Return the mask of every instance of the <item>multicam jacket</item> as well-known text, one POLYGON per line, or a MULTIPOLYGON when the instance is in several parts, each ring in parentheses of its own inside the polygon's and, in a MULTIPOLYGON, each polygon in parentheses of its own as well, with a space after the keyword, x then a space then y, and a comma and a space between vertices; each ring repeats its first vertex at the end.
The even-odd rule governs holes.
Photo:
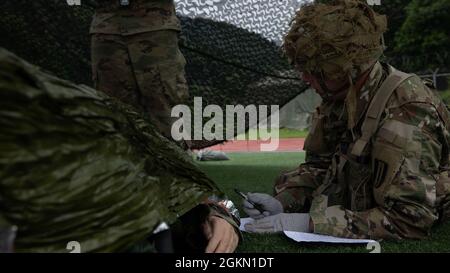
POLYGON ((119 0, 115 1, 109 0, 97 0, 97 5, 96 12, 91 25, 90 34, 107 34, 122 35, 126 36, 153 31, 164 30, 174 30, 178 31, 181 29, 180 24, 175 12, 174 0, 130 0, 129 5, 121 6, 119 0))
POLYGON ((286 212, 297 212, 303 210, 308 206, 315 233, 354 238, 396 239, 407 238, 421 238, 427 235, 439 218, 448 218, 450 184, 448 176, 449 158, 449 113, 439 97, 418 76, 413 76, 402 82, 394 91, 387 101, 375 134, 359 156, 355 156, 352 152, 357 141, 361 136, 361 129, 369 104, 387 76, 393 72, 393 68, 380 63, 376 63, 357 97, 356 126, 351 130, 347 129, 347 115, 344 100, 325 100, 315 114, 313 125, 305 144, 306 162, 297 169, 296 174, 275 186, 275 197, 281 201, 286 212), (309 207, 304 195, 309 189, 312 193, 309 207))

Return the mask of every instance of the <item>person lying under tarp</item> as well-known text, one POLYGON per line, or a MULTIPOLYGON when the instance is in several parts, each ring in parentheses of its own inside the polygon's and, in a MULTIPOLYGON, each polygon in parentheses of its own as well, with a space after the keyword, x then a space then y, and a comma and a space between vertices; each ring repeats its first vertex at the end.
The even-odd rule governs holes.
POLYGON ((80 252, 122 252, 143 250, 154 252, 188 251, 193 252, 234 252, 241 237, 239 230, 239 216, 232 202, 226 199, 216 185, 199 170, 180 148, 159 134, 147 120, 131 108, 91 88, 62 80, 44 72, 0 47, 0 238, 2 251, 29 252, 69 252, 78 243, 80 252))

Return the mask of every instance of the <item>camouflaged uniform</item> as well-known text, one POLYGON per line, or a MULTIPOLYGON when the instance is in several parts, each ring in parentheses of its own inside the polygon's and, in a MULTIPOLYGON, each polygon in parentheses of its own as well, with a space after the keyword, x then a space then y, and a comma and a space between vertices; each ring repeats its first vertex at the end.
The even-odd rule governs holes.
POLYGON ((274 187, 275 198, 282 203, 286 212, 309 212, 313 223, 315 233, 354 238, 375 238, 379 239, 422 238, 428 234, 431 228, 438 220, 449 218, 450 183, 448 178, 449 156, 449 113, 439 97, 418 76, 413 76, 402 82, 388 98, 386 106, 382 108, 380 121, 377 125, 375 133, 366 146, 355 147, 361 138, 362 128, 370 102, 385 80, 393 71, 392 67, 376 62, 357 97, 356 125, 352 131, 348 129, 346 108, 343 98, 325 98, 315 114, 312 128, 305 142, 306 162, 293 171, 281 175, 274 187))
MULTIPOLYGON (((181 27, 175 12, 174 0, 129 0, 129 5, 123 7, 118 0, 97 0, 96 13, 91 24, 92 46, 91 44, 93 78, 96 89, 100 90, 120 100, 146 112, 154 124, 165 137, 171 138, 171 127, 174 120, 171 116, 171 110, 174 105, 186 103, 189 96, 187 83, 184 74, 185 59, 178 47, 178 37, 181 27)), ((230 200, 211 197, 199 207, 207 207, 210 214, 223 218, 234 227, 242 239, 239 229, 239 213, 230 200)), ((181 229, 173 234, 187 233, 177 240, 187 240, 189 245, 199 251, 204 251, 205 241, 200 240, 198 234, 193 234, 188 224, 183 223, 181 229)), ((180 142, 179 145, 186 149, 186 144, 180 142)))
POLYGON ((188 89, 184 74, 185 60, 178 47, 178 34, 180 30, 180 24, 176 16, 173 0, 130 0, 130 5, 121 6, 119 0, 98 0, 96 13, 93 19, 90 31, 92 35, 92 66, 95 88, 136 107, 148 113, 152 121, 165 136, 170 137, 170 132, 173 119, 170 116, 172 106, 185 102, 188 97, 188 89))

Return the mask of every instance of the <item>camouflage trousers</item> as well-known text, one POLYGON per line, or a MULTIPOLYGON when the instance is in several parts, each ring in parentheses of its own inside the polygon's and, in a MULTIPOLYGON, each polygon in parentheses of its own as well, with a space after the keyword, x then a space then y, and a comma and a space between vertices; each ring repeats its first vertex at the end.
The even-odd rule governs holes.
POLYGON ((152 122, 163 135, 170 138, 171 126, 174 120, 171 116, 171 110, 174 105, 185 103, 189 96, 188 89, 184 73, 185 60, 178 46, 178 32, 174 30, 159 30, 127 36, 108 34, 92 34, 91 45, 93 79, 95 88, 125 103, 132 105, 147 114, 152 122))
POLYGON ((274 197, 282 203, 285 211, 289 213, 305 213, 309 211, 313 196, 314 191, 320 186, 321 182, 315 174, 298 167, 296 169, 282 173, 275 181, 273 192, 274 197))
POLYGON ((318 195, 328 195, 328 206, 339 205, 355 211, 362 211, 374 207, 375 203, 372 197, 373 193, 371 185, 369 181, 370 173, 367 166, 349 161, 347 166, 353 166, 342 179, 337 179, 332 183, 325 182, 327 170, 315 168, 307 165, 302 165, 291 171, 283 173, 276 179, 274 187, 274 197, 282 203, 286 212, 295 213, 309 212, 313 199, 318 195))

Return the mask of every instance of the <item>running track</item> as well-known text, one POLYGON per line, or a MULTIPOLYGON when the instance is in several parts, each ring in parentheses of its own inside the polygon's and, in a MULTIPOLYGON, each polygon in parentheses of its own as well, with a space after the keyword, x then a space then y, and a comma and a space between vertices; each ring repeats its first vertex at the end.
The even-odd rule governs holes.
MULTIPOLYGON (((269 143, 268 141, 252 140, 233 140, 235 141, 230 141, 207 148, 207 149, 212 150, 228 152, 261 152, 260 147, 261 143, 269 143)), ((279 139, 278 149, 275 151, 302 151, 304 143, 305 138, 288 138, 286 139, 279 139)))

